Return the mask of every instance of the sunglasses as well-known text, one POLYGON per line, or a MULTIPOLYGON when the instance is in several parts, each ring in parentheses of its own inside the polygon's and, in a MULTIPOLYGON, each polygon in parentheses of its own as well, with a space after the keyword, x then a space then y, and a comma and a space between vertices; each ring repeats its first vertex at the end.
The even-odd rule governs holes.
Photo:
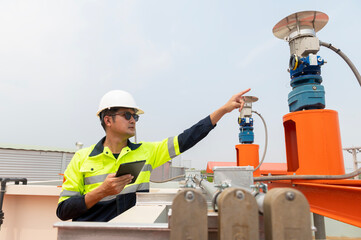
POLYGON ((135 113, 133 114, 127 111, 123 111, 123 112, 116 113, 111 115, 112 116, 118 115, 123 116, 126 120, 130 120, 131 118, 132 117, 133 117, 136 123, 139 119, 139 115, 135 114, 135 113))

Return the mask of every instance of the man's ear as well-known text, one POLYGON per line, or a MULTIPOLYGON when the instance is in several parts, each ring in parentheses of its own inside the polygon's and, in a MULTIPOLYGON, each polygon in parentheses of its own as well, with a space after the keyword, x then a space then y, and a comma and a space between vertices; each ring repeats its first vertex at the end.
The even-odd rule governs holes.
POLYGON ((104 122, 106 126, 110 126, 112 117, 110 116, 104 116, 104 122))

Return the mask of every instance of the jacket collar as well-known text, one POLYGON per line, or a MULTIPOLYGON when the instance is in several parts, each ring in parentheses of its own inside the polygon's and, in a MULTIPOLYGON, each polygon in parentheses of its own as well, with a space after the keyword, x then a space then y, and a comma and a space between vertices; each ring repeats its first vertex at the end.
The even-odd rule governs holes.
MULTIPOLYGON (((89 157, 97 156, 98 155, 102 153, 103 153, 104 149, 104 145, 103 145, 106 138, 107 137, 103 137, 95 146, 91 153, 90 153, 89 157)), ((135 150, 141 146, 142 145, 141 143, 137 144, 130 142, 128 138, 127 142, 127 146, 132 150, 135 150)))

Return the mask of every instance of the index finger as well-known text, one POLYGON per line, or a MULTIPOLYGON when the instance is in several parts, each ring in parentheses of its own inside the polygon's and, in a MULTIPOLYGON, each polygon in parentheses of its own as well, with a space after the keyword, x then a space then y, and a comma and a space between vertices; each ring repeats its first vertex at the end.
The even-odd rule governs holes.
POLYGON ((242 96, 243 95, 251 90, 251 88, 247 89, 238 93, 236 98, 237 100, 241 98, 242 96))
POLYGON ((239 95, 241 96, 250 91, 252 89, 250 88, 249 88, 245 90, 240 92, 239 95))

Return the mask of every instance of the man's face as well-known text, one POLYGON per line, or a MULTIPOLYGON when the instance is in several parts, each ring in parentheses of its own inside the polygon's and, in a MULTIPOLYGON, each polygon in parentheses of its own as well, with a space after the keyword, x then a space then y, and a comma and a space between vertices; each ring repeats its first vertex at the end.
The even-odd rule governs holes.
POLYGON ((106 125, 107 123, 107 133, 111 133, 115 135, 122 136, 124 136, 128 138, 132 137, 135 135, 136 127, 136 122, 133 116, 131 116, 129 120, 125 119, 131 114, 131 115, 135 114, 135 110, 128 108, 120 108, 116 113, 111 116, 107 116, 106 125))

